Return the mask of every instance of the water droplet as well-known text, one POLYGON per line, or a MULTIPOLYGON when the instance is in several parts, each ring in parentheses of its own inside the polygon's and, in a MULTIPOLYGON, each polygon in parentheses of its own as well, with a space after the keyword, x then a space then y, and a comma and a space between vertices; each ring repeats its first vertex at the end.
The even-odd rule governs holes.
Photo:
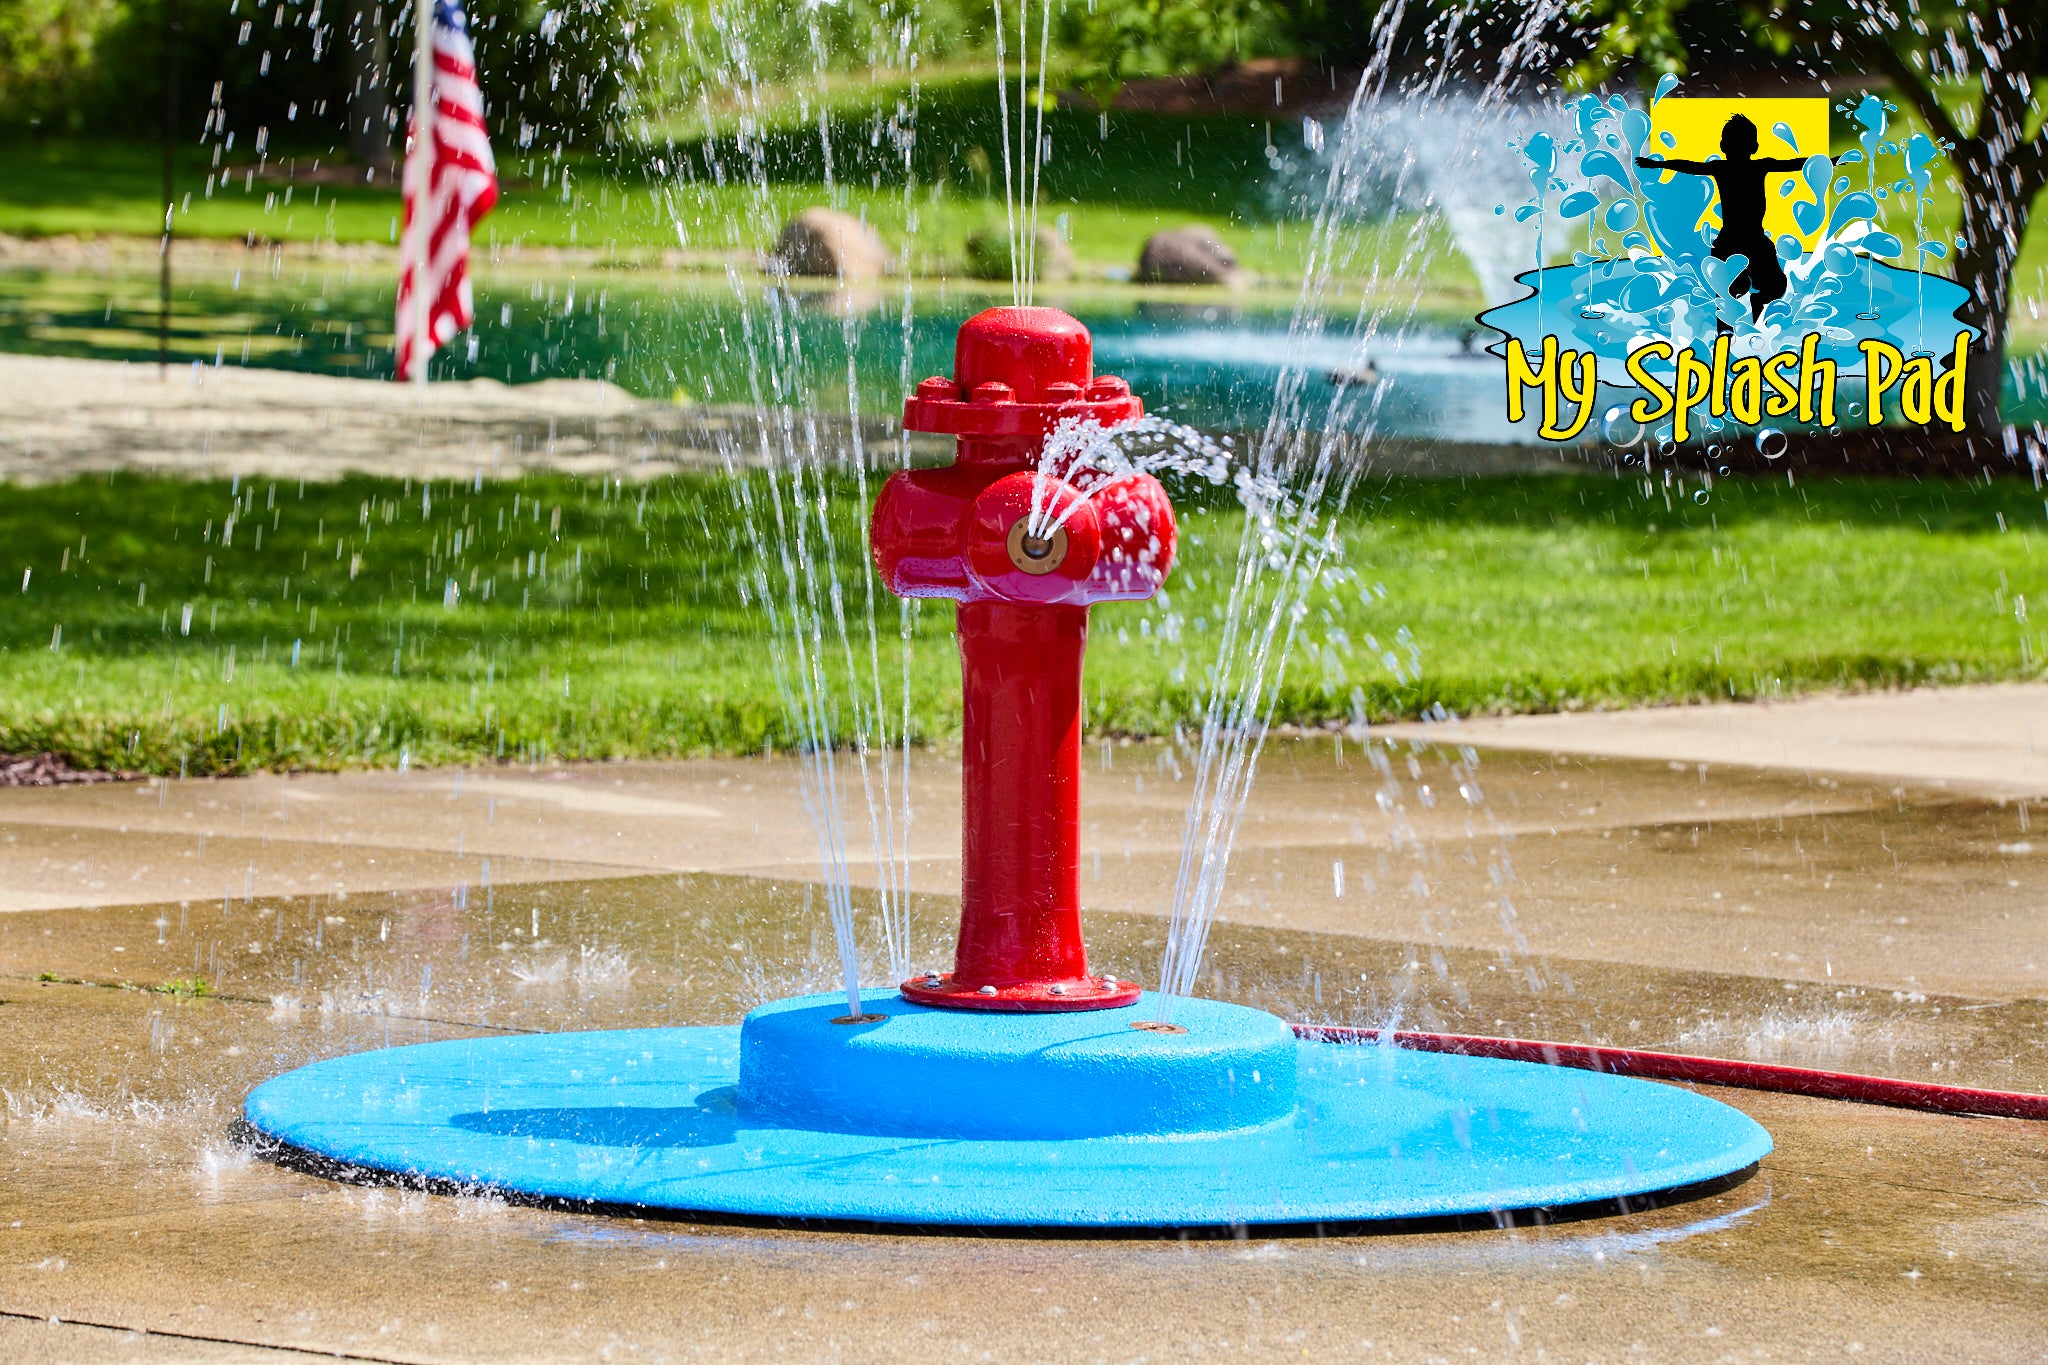
POLYGON ((1783 457, 1787 450, 1789 442, 1784 432, 1773 428, 1763 428, 1756 433, 1755 442, 1759 455, 1768 460, 1775 460, 1783 457))
POLYGON ((1601 428, 1603 439, 1613 445, 1626 447, 1636 445, 1643 437, 1643 425, 1633 419, 1626 407, 1618 405, 1607 410, 1602 419, 1601 428))

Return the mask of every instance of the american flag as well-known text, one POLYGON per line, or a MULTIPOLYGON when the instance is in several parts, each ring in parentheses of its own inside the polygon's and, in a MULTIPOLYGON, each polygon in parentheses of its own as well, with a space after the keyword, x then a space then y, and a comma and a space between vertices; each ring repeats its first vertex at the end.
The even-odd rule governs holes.
POLYGON ((404 223, 396 320, 397 378, 403 381, 422 377, 431 354, 474 321, 473 296, 468 274, 469 239, 475 224, 495 205, 498 189, 466 16, 459 0, 433 0, 430 24, 432 61, 416 82, 416 99, 403 177, 404 223), (422 138, 420 107, 426 107, 426 136, 422 138))

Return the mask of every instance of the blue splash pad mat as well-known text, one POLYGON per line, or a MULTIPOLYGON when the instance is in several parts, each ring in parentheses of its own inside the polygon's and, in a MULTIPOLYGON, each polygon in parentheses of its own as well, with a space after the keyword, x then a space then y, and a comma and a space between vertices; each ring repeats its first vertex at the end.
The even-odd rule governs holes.
POLYGON ((293 1148, 356 1171, 577 1203, 779 1219, 1024 1227, 1145 1228, 1429 1218, 1586 1203, 1654 1193, 1737 1173, 1770 1152, 1770 1136, 1745 1114, 1685 1089, 1629 1078, 1524 1063, 1307 1041, 1296 1042, 1297 1108, 1260 1126, 1186 1134, 1011 1140, 878 1136, 767 1125, 737 1105, 741 1028, 729 1026, 547 1034, 441 1042, 362 1053, 311 1064, 257 1087, 244 1106, 249 1125, 293 1148))

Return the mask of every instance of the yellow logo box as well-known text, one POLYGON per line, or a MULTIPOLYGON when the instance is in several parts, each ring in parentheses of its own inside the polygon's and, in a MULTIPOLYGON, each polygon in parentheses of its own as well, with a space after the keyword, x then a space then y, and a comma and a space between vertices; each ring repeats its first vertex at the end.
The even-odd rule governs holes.
MULTIPOLYGON (((1825 98, 1672 98, 1659 101, 1652 111, 1652 137, 1643 151, 1670 159, 1704 160, 1721 156, 1720 141, 1723 128, 1732 115, 1744 115, 1757 127, 1760 158, 1806 157, 1830 152, 1829 101, 1825 98), (1789 145, 1773 130, 1782 123, 1791 131, 1797 146, 1789 145), (1669 133, 1676 145, 1666 147, 1660 135, 1669 133)), ((1790 234, 1811 250, 1820 233, 1801 233, 1791 213, 1791 203, 1812 197, 1802 188, 1795 189, 1790 197, 1780 197, 1785 182, 1801 182, 1796 172, 1772 175, 1767 182, 1764 226, 1773 238, 1790 234)), ((1718 196, 1700 221, 1718 223, 1718 196)))

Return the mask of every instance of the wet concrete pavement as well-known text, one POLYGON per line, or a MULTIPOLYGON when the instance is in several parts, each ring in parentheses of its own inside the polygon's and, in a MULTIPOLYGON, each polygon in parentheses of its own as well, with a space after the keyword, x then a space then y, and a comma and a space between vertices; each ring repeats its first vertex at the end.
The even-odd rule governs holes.
MULTIPOLYGON (((2029 797, 1972 795, 1927 783, 1659 762, 1495 753, 1466 765, 1454 735, 1359 744, 1336 737, 1271 745, 1244 825, 1223 912, 1230 921, 1510 953, 1552 954, 1908 990, 2043 993, 2048 987, 2048 924, 2026 870, 2048 855, 2048 836, 2035 843, 2029 797)), ((467 895, 519 883, 697 872, 801 880, 817 877, 816 840, 803 816, 796 764, 780 759, 453 772, 369 773, 31 789, 0 794, 0 911, 410 891, 467 895)), ((1164 743, 1101 747, 1085 773, 1083 890, 1088 908, 1160 914, 1169 909, 1187 790, 1183 757, 1164 743)), ((914 890, 949 895, 958 884, 958 762, 938 752, 912 762, 908 878, 914 890)), ((856 857, 854 879, 873 885, 877 869, 856 857)))
MULTIPOLYGON (((506 1358, 1177 1359, 1199 1354, 1300 1359, 2021 1360, 2048 1352, 2048 1126, 1713 1090, 1769 1127, 1778 1149, 1746 1183, 1661 1209, 1540 1227, 1313 1237, 1035 1239, 814 1232, 610 1218, 327 1183, 273 1166, 232 1145, 228 1129, 249 1087, 297 1063, 359 1048, 500 1030, 729 1021, 754 1002, 829 983, 836 968, 789 767, 753 762, 280 779, 0 793, 0 1100, 0 1352, 12 1359, 234 1359, 305 1350, 395 1360, 506 1358)), ((1275 746, 1258 785, 1203 989, 1297 1018, 1594 1040, 2048 1092, 2048 851, 2019 795, 1876 777, 1460 750, 1442 734, 1372 750, 1328 737, 1275 746)), ((1185 790, 1165 746, 1129 745, 1092 754, 1083 886, 1098 965, 1146 979, 1155 972, 1185 790)), ((944 961, 952 917, 952 765, 938 753, 914 765, 913 878, 920 961, 944 961)))

